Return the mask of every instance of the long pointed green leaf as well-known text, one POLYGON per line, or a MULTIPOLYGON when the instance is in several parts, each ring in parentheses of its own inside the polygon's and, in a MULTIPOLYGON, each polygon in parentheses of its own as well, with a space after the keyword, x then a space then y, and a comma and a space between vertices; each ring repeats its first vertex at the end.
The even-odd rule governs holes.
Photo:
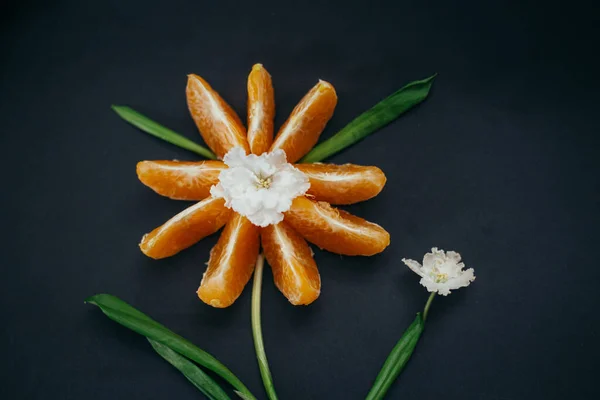
POLYGON ((270 400, 277 400, 277 397, 268 363, 264 346, 261 324, 261 312, 260 314, 262 280, 264 261, 264 257, 261 253, 258 257, 255 268, 252 295, 251 318, 252 324, 252 328, 255 350, 261 376, 265 390, 270 400))
POLYGON ((238 391, 234 391, 237 396, 244 400, 252 400, 251 398, 242 393, 238 391))
POLYGON ((177 146, 189 150, 209 159, 216 159, 216 157, 211 151, 164 126, 152 120, 129 107, 116 105, 112 105, 111 108, 122 118, 143 131, 177 146))
POLYGON ((426 99, 434 80, 437 74, 428 78, 412 82, 408 84, 356 118, 340 131, 327 140, 319 144, 300 161, 305 163, 318 162, 332 155, 357 142, 391 122, 411 108, 426 99))
POLYGON ((230 398, 217 383, 192 362, 169 348, 151 339, 147 339, 155 350, 159 355, 182 373, 190 382, 211 400, 230 400, 230 398))
POLYGON ((108 294, 99 294, 90 297, 85 300, 85 303, 93 304, 101 308, 108 308, 117 310, 122 313, 137 319, 143 320, 156 325, 157 326, 163 326, 152 319, 145 314, 141 312, 119 298, 115 296, 108 294))
POLYGON ((376 378, 374 383, 365 400, 379 400, 384 398, 387 391, 406 365, 411 356, 424 328, 424 322, 420 312, 415 319, 394 347, 390 353, 376 378))
POLYGON ((106 294, 99 294, 86 299, 86 302, 97 306, 101 309, 103 313, 116 322, 146 337, 154 340, 168 347, 204 367, 216 373, 228 382, 236 389, 253 399, 255 398, 248 389, 227 367, 217 360, 214 356, 197 347, 187 340, 169 330, 165 327, 134 308, 125 302, 114 296, 106 294))

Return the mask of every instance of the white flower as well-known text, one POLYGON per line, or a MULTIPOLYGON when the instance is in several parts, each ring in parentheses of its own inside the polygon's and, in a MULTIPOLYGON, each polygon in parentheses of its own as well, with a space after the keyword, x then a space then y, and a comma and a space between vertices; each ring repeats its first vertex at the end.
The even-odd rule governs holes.
POLYGON ((434 247, 431 253, 425 254, 422 265, 416 261, 408 259, 402 259, 403 262, 416 273, 421 276, 420 284, 426 287, 429 292, 436 292, 441 295, 447 296, 451 291, 459 288, 468 286, 471 282, 475 280, 474 271, 472 268, 463 271, 464 263, 460 262, 461 258, 460 254, 453 251, 445 252, 434 247))
POLYGON ((229 168, 220 172, 218 184, 211 187, 212 196, 225 199, 227 207, 246 217, 255 225, 262 227, 281 222, 283 218, 283 212, 289 210, 293 199, 305 193, 311 185, 306 175, 287 163, 285 152, 279 149, 273 152, 260 155, 246 155, 244 150, 240 147, 234 147, 222 159, 229 168))

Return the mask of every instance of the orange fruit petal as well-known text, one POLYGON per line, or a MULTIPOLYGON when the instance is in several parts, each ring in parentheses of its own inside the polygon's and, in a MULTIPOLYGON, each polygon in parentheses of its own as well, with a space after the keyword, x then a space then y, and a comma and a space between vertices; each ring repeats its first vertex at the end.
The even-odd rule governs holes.
POLYGON ((379 194, 383 188, 386 182, 385 174, 379 168, 372 166, 362 166, 350 164, 341 165, 316 163, 314 164, 299 164, 293 165, 308 176, 311 185, 307 193, 312 196, 318 201, 324 201, 333 204, 351 204, 367 200, 379 194))
POLYGON ((164 224, 143 237, 140 246, 143 253, 151 258, 158 259, 171 256, 194 244, 203 238, 219 230, 227 221, 230 217, 231 211, 225 207, 225 203, 223 199, 218 199, 210 197, 179 213, 164 224))
POLYGON ((218 183, 219 173, 227 167, 222 161, 214 161, 186 162, 162 160, 160 161, 142 161, 138 163, 136 169, 139 180, 158 194, 177 200, 202 200, 209 196, 211 186, 218 183))
POLYGON ((286 154, 288 163, 292 163, 298 161, 301 157, 308 153, 312 147, 316 144, 321 133, 332 116, 337 102, 337 96, 335 90, 331 84, 321 80, 308 92, 294 109, 288 119, 280 129, 270 150, 283 149, 286 154))
POLYGON ((346 212, 332 207, 328 203, 312 201, 302 196, 293 200, 291 208, 285 214, 285 220, 307 240, 321 248, 331 252, 346 255, 359 255, 370 256, 381 252, 390 244, 390 236, 382 227, 346 212))
POLYGON ((319 298, 321 282, 319 273, 311 251, 306 241, 285 222, 268 226, 261 229, 261 239, 264 253, 267 260, 272 269, 274 280, 277 287, 293 305, 307 305, 319 298))
POLYGON ((248 101, 247 108, 248 128, 247 139, 252 153, 259 155, 269 150, 273 140, 273 136, 275 109, 274 89, 273 89, 271 77, 267 71, 261 64, 255 64, 248 78, 247 88, 248 92, 248 101))
POLYGON ((221 235, 217 243, 211 251, 208 267, 204 275, 197 293, 200 299, 207 304, 217 308, 229 307, 239 296, 252 275, 259 251, 259 228, 251 223, 248 219, 238 214, 234 213, 221 235))
POLYGON ((205 80, 194 74, 188 75, 188 82, 186 90, 187 100, 189 110, 205 142, 220 159, 232 148, 238 146, 244 148, 248 153, 249 147, 246 137, 246 131, 241 121, 235 112, 205 80))

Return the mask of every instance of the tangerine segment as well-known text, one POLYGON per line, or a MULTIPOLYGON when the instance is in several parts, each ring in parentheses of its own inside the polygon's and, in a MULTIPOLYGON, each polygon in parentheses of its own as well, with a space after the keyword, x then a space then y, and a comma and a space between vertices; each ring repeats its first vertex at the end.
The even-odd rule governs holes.
POLYGON ((320 80, 303 98, 294 109, 289 117, 279 131, 271 148, 271 151, 281 149, 285 151, 287 158, 287 162, 292 163, 297 161, 308 152, 316 144, 321 133, 332 116, 337 102, 337 96, 334 88, 330 83, 320 80))
POLYGON ((248 219, 234 212, 233 216, 227 224, 217 243, 211 251, 208 267, 204 275, 197 293, 200 299, 207 304, 217 308, 229 307, 239 296, 252 275, 259 251, 259 228, 251 223, 248 219))
POLYGON ((293 200, 291 208, 285 214, 285 221, 307 240, 321 248, 331 252, 346 255, 358 255, 369 256, 382 252, 390 243, 390 234, 380 226, 353 215, 345 211, 331 207, 328 203, 312 201, 302 196, 293 200))
POLYGON ((194 244, 203 238, 219 230, 227 221, 230 217, 231 213, 230 209, 226 208, 224 200, 210 197, 188 208, 176 215, 164 224, 143 237, 140 244, 140 248, 145 255, 155 259, 159 259, 171 256, 194 244))
POLYGON ((137 174, 140 181, 160 195, 164 196, 177 200, 201 200, 210 196, 210 190, 211 186, 217 184, 220 172, 228 167, 223 162, 217 161, 183 162, 162 160, 160 161, 142 161, 137 164, 137 174))
POLYGON ((293 305, 307 305, 319 298, 321 282, 319 273, 311 251, 306 241, 285 222, 268 226, 261 229, 261 238, 263 250, 266 258, 272 269, 274 280, 277 287, 293 305))
POLYGON ((306 174, 310 182, 310 187, 307 193, 313 196, 318 201, 324 201, 333 204, 351 204, 367 200, 374 197, 380 193, 386 182, 385 174, 379 168, 372 166, 362 166, 350 164, 340 165, 315 163, 317 164, 296 164, 295 168, 306 174))
POLYGON ((248 78, 247 88, 248 92, 248 102, 247 107, 248 129, 247 140, 248 140, 251 152, 258 155, 268 151, 272 143, 274 126, 275 106, 274 92, 271 77, 265 68, 260 64, 255 64, 248 78))
POLYGON ((232 148, 238 146, 244 148, 248 153, 249 147, 246 137, 246 131, 240 119, 235 112, 205 80, 194 74, 189 74, 186 91, 188 107, 191 114, 205 142, 220 159, 232 148))

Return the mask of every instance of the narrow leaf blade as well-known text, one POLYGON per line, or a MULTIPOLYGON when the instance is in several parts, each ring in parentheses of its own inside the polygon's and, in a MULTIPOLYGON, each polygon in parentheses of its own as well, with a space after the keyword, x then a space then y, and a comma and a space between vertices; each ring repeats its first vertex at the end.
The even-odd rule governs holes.
POLYGON ((238 391, 234 391, 237 396, 244 400, 252 400, 251 398, 247 396, 243 393, 238 391))
POLYGON ((115 296, 108 294, 98 294, 88 298, 83 302, 95 305, 101 308, 109 308, 117 310, 132 317, 147 321, 156 325, 161 326, 161 325, 143 313, 128 304, 119 298, 115 296))
POLYGON ((104 314, 114 321, 140 334, 156 341, 168 347, 204 367, 216 373, 228 382, 236 389, 244 393, 254 399, 254 397, 244 384, 224 365, 220 362, 212 355, 197 347, 187 340, 176 334, 161 324, 155 321, 115 296, 104 294, 99 294, 86 299, 86 302, 98 306, 104 314))
POLYGON ((120 117, 141 130, 151 135, 175 145, 198 154, 209 159, 216 159, 216 156, 211 151, 164 126, 154 121, 129 107, 116 105, 112 105, 111 107, 120 117))
POLYGON ((319 144, 300 161, 305 163, 321 161, 330 156, 357 142, 391 122, 407 111, 427 98, 434 79, 437 74, 423 80, 413 81, 380 102, 373 107, 356 118, 340 131, 327 140, 319 144))
POLYGON ((422 333, 424 328, 424 322, 420 313, 418 313, 415 319, 403 334, 388 356, 385 362, 376 378, 374 383, 365 400, 379 400, 384 398, 391 385, 402 371, 410 358, 422 333))
POLYGON ((190 382, 210 399, 213 400, 230 400, 229 397, 218 384, 198 367, 190 361, 168 347, 161 344, 151 339, 147 339, 153 348, 159 355, 182 373, 190 382))

